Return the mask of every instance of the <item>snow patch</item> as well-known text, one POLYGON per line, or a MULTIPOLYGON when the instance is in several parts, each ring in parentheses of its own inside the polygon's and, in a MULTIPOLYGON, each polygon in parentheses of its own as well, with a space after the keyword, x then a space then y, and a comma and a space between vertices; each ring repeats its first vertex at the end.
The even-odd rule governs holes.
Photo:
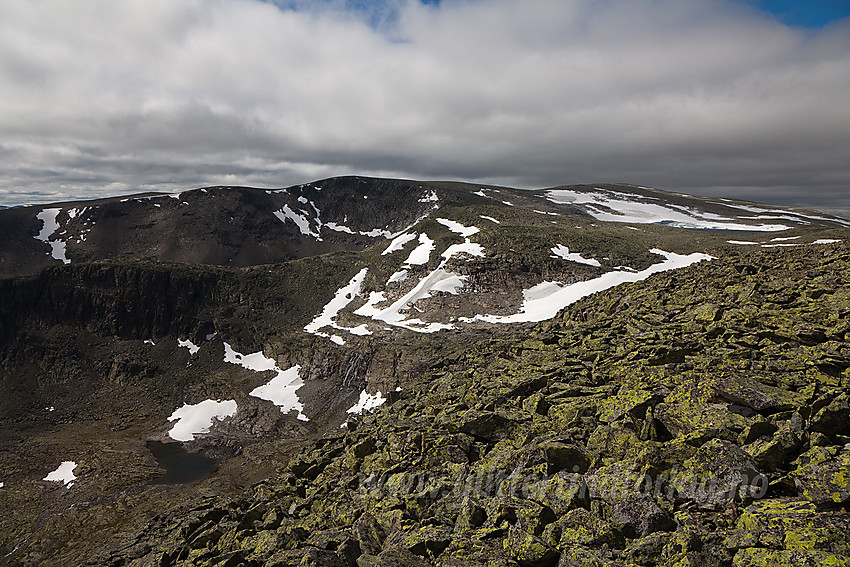
POLYGON ((460 254, 467 254, 471 256, 484 257, 485 253, 483 246, 477 243, 471 243, 468 238, 464 243, 451 245, 441 255, 444 260, 441 265, 453 256, 460 254))
POLYGON ((77 478, 73 473, 73 470, 77 467, 77 463, 73 461, 63 461, 56 470, 52 471, 45 477, 41 480, 55 482, 61 482, 66 486, 71 486, 77 478))
POLYGON ((305 384, 300 377, 300 365, 296 365, 286 370, 276 369, 278 373, 273 379, 264 385, 256 388, 248 394, 252 396, 269 401, 280 408, 281 413, 288 413, 293 410, 298 410, 298 420, 309 421, 303 413, 303 407, 295 391, 305 384))
POLYGON ((71 264, 70 260, 66 256, 66 242, 59 240, 55 240, 48 243, 51 245, 51 255, 54 259, 62 261, 65 264, 71 264))
POLYGON ((271 401, 280 408, 281 413, 288 413, 293 410, 298 411, 297 419, 304 421, 310 421, 303 413, 303 406, 298 397, 296 392, 303 384, 299 372, 301 366, 297 365, 285 370, 280 369, 274 360, 265 356, 262 351, 245 355, 234 350, 229 343, 224 342, 224 361, 230 363, 239 365, 247 369, 259 372, 273 370, 277 372, 277 376, 264 386, 259 387, 252 391, 250 395, 271 401), (274 399, 265 396, 274 395, 274 399))
POLYGON ((795 240, 801 238, 801 236, 793 236, 791 237, 781 237, 773 238, 769 241, 773 242, 790 241, 795 240))
POLYGON ((345 344, 343 339, 335 335, 332 336, 319 330, 324 327, 329 327, 340 330, 350 331, 350 329, 341 326, 333 320, 339 315, 340 311, 353 301, 359 295, 362 284, 368 271, 368 268, 363 268, 350 280, 348 284, 336 291, 333 298, 324 307, 320 314, 304 327, 305 331, 312 334, 328 338, 341 345, 345 344))
POLYGON ((461 235, 465 239, 481 231, 477 227, 471 226, 468 227, 456 221, 443 218, 437 218, 436 221, 446 227, 451 231, 461 235))
POLYGON ((332 222, 328 222, 323 225, 331 230, 338 232, 341 232, 351 234, 356 234, 356 232, 349 228, 349 227, 332 222))
POLYGON ((409 273, 407 269, 403 269, 398 271, 391 275, 387 282, 388 283, 395 283, 405 281, 407 278, 409 273))
POLYGON ((382 396, 380 391, 373 395, 368 394, 365 388, 360 394, 358 402, 347 410, 347 413, 360 415, 365 411, 370 411, 380 406, 386 402, 386 398, 382 396))
POLYGON ((563 285, 557 282, 543 282, 523 292, 523 303, 518 313, 506 316, 494 315, 479 315, 473 318, 463 318, 467 322, 480 321, 501 323, 539 322, 554 317, 560 310, 582 298, 624 283, 641 281, 656 273, 685 267, 700 261, 714 259, 710 255, 699 253, 681 255, 652 248, 652 253, 664 256, 665 260, 639 272, 612 271, 592 279, 568 285, 563 285))
POLYGON ((423 195, 417 202, 424 203, 433 202, 435 203, 439 201, 439 199, 435 191, 431 190, 428 194, 423 195))
MULTIPOLYGON (((297 213, 291 209, 288 205, 284 205, 283 208, 273 213, 278 219, 285 223, 287 219, 292 221, 298 227, 301 234, 312 237, 319 241, 322 240, 318 231, 316 233, 311 229, 309 220, 306 215, 297 213)), ((321 228, 321 223, 319 223, 319 231, 321 228)))
POLYGON ((568 247, 560 244, 555 247, 551 248, 553 254, 552 258, 561 258, 566 260, 584 264, 597 267, 601 266, 600 262, 594 259, 582 257, 580 253, 570 252, 568 247))
POLYGON ((727 240, 727 243, 731 244, 740 245, 754 245, 758 244, 757 242, 749 241, 731 240, 727 240))
POLYGON ((497 224, 501 224, 502 223, 498 220, 492 217, 483 215, 478 215, 483 219, 488 220, 497 224))
MULTIPOLYGON (((66 256, 66 242, 58 239, 58 238, 51 240, 51 238, 60 227, 56 219, 62 210, 58 208, 51 208, 40 211, 35 217, 43 223, 41 230, 34 238, 40 241, 47 243, 51 246, 51 255, 54 259, 62 261, 65 264, 71 264, 70 260, 66 256)), ((76 209, 74 209, 76 216, 76 209)))
POLYGON ((431 292, 451 288, 454 293, 465 278, 439 268, 420 280, 418 284, 406 294, 387 307, 379 308, 378 305, 386 300, 383 292, 372 292, 366 304, 357 309, 353 313, 382 321, 391 325, 400 327, 419 332, 430 333, 453 327, 451 325, 439 323, 427 323, 417 319, 406 319, 406 315, 401 311, 411 308, 418 300, 432 296, 431 292))
POLYGON ((229 343, 224 342, 224 362, 239 365, 249 370, 259 372, 272 370, 277 368, 276 362, 272 359, 265 356, 261 350, 251 354, 245 355, 234 350, 229 343))
POLYGON ((195 355, 200 349, 200 347, 196 345, 190 340, 184 340, 178 339, 178 348, 182 347, 187 349, 191 355, 195 355))
POLYGON ((392 253, 403 249, 404 245, 418 237, 415 233, 403 233, 392 240, 390 244, 382 253, 382 255, 387 255, 392 253))
POLYGON ((611 192, 595 192, 583 193, 570 190, 550 190, 546 194, 549 201, 559 204, 583 205, 586 211, 597 220, 608 222, 627 222, 645 224, 663 224, 679 228, 746 231, 764 231, 771 232, 787 230, 792 227, 779 224, 765 224, 751 225, 736 223, 730 218, 681 206, 669 206, 661 204, 638 201, 639 197, 611 192))
POLYGON ((814 244, 820 245, 824 244, 828 244, 839 243, 843 241, 839 239, 819 239, 811 243, 814 244))
POLYGON ((826 221, 845 226, 850 226, 850 222, 836 217, 826 217, 818 215, 805 214, 790 210, 784 209, 775 209, 739 204, 734 204, 730 202, 725 202, 724 206, 756 213, 766 213, 775 215, 781 213, 783 217, 738 217, 741 218, 784 218, 799 223, 808 224, 803 219, 826 221))
POLYGON ((236 400, 217 401, 209 399, 193 405, 185 404, 174 411, 168 419, 169 422, 178 421, 169 432, 169 436, 173 439, 181 442, 194 440, 194 435, 208 433, 214 419, 220 420, 235 415, 237 408, 236 400))
POLYGON ((410 254, 404 263, 410 265, 419 265, 426 264, 429 260, 431 252, 435 249, 434 241, 428 237, 425 233, 419 234, 419 243, 415 249, 410 254))
POLYGON ((59 229, 59 225, 56 219, 61 210, 57 208, 50 209, 44 209, 35 216, 38 220, 42 221, 43 225, 39 233, 34 238, 43 242, 48 242, 49 238, 55 231, 59 229))
POLYGON ((155 343, 153 339, 148 339, 144 341, 144 344, 151 345, 151 346, 155 346, 155 343))

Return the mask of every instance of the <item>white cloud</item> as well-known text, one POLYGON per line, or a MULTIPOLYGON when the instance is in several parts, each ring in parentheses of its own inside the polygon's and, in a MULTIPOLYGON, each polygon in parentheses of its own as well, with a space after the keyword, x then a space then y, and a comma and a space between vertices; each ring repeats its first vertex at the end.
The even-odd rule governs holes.
POLYGON ((471 179, 525 186, 598 181, 622 181, 692 191, 831 206, 846 200, 850 147, 850 19, 814 33, 789 27, 732 0, 613 0, 605 3, 586 0, 444 0, 439 7, 398 0, 363 18, 330 1, 319 11, 300 1, 296 11, 253 0, 91 0, 0 3, 0 204, 156 189, 165 190, 220 183, 281 186, 344 173, 471 179))

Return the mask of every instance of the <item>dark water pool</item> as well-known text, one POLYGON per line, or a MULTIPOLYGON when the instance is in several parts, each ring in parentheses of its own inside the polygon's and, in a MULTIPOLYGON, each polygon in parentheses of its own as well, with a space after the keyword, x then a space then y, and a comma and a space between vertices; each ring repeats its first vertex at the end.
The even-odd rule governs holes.
POLYGON ((217 463, 212 459, 199 454, 188 453, 179 442, 169 443, 164 443, 157 441, 148 441, 147 446, 161 467, 166 471, 164 475, 154 480, 152 484, 191 484, 207 478, 218 469, 217 463))

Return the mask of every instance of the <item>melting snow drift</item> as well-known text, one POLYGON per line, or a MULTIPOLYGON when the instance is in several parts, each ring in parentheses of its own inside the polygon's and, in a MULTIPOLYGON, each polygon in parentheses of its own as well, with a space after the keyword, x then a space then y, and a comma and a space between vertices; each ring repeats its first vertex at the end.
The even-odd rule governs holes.
POLYGON ((73 474, 73 470, 77 467, 77 463, 73 461, 63 461, 57 469, 51 472, 41 480, 56 482, 61 482, 66 486, 71 486, 77 477, 73 474))
POLYGON ((623 283, 641 281, 656 273, 685 267, 700 261, 714 259, 710 255, 699 253, 681 255, 652 248, 652 253, 664 256, 665 260, 639 272, 613 271, 592 279, 564 286, 556 282, 543 282, 523 292, 524 300, 519 312, 509 316, 479 315, 466 321, 471 322, 476 320, 495 323, 539 322, 554 317, 560 310, 582 298, 613 287, 623 283))
POLYGON ((588 193, 569 190, 550 190, 546 194, 549 201, 559 204, 581 205, 589 214, 599 221, 612 222, 623 222, 643 224, 658 223, 680 228, 744 231, 764 231, 771 232, 787 230, 792 227, 780 224, 744 224, 736 222, 731 218, 686 207, 634 200, 637 196, 602 190, 588 193))
POLYGON ((281 413, 288 413, 295 409, 298 413, 297 418, 302 421, 310 421, 303 413, 303 406, 295 392, 304 384, 299 375, 300 366, 296 365, 286 370, 280 369, 274 360, 265 356, 262 351, 246 355, 237 352, 225 341, 224 361, 230 363, 242 366, 247 369, 259 372, 273 370, 278 374, 268 383, 253 390, 250 394, 251 396, 270 401, 280 408, 281 413))
POLYGON ((41 210, 36 216, 37 219, 42 221, 43 225, 40 231, 34 238, 51 245, 51 255, 54 259, 62 261, 65 264, 69 264, 70 260, 66 256, 66 244, 63 240, 55 239, 51 240, 51 236, 60 228, 57 219, 61 209, 55 208, 41 210))
POLYGON ((375 395, 369 395, 365 389, 361 392, 357 403, 347 410, 347 413, 360 415, 365 411, 370 411, 378 407, 386 402, 386 399, 379 390, 375 395))
POLYGON ((601 266, 600 262, 594 259, 586 258, 582 257, 580 253, 570 252, 568 247, 560 244, 557 246, 552 248, 553 258, 561 258, 566 260, 584 264, 597 267, 601 266))
POLYGON ((169 436, 176 441, 193 441, 195 434, 208 433, 214 419, 220 420, 235 415, 237 408, 236 400, 217 401, 209 399, 193 405, 185 404, 180 408, 176 409, 168 419, 168 421, 178 421, 169 432, 169 436))

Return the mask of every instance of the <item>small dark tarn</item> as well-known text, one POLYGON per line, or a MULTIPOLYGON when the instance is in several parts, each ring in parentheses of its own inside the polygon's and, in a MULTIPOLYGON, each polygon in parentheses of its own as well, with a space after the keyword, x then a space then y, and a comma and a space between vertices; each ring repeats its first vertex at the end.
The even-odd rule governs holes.
POLYGON ((148 441, 147 446, 161 467, 166 471, 164 475, 152 481, 152 484, 163 484, 170 485, 195 483, 208 477, 219 469, 216 461, 208 457, 198 454, 188 453, 179 442, 169 443, 164 443, 157 441, 148 441))

